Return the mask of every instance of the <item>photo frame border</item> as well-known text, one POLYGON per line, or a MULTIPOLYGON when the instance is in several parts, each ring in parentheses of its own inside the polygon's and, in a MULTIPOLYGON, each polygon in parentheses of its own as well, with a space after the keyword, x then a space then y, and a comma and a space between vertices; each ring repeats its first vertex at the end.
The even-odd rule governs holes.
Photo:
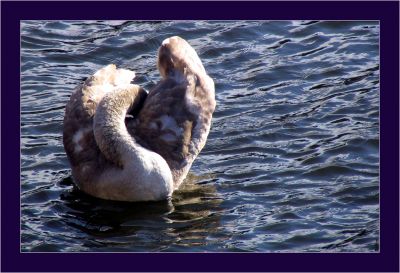
POLYGON ((395 1, 348 1, 329 2, 323 1, 244 2, 240 1, 176 2, 158 1, 142 2, 90 2, 59 2, 1 1, 1 69, 1 249, 2 271, 78 272, 91 271, 102 272, 151 271, 162 272, 167 271, 180 272, 185 271, 208 272, 212 271, 245 272, 255 271, 259 272, 330 271, 399 272, 399 77, 399 2, 395 1), (20 20, 113 20, 125 20, 379 20, 380 26, 380 251, 376 253, 182 253, 26 253, 20 251, 20 146, 20 20))

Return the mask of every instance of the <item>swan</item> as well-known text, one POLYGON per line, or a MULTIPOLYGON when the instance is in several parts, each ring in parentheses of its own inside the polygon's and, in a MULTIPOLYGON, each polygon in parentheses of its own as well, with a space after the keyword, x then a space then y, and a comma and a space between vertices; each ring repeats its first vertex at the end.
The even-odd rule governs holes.
POLYGON ((202 63, 195 50, 182 38, 175 36, 164 40, 158 50, 157 66, 162 79, 148 93, 138 85, 131 83, 135 76, 134 71, 118 68, 113 64, 107 65, 88 78, 74 90, 65 109, 63 133, 63 144, 71 167, 73 180, 77 187, 88 194, 102 199, 122 201, 156 201, 170 198, 174 190, 178 189, 184 180, 193 162, 205 145, 210 130, 212 115, 216 106, 213 80, 207 74, 202 63))

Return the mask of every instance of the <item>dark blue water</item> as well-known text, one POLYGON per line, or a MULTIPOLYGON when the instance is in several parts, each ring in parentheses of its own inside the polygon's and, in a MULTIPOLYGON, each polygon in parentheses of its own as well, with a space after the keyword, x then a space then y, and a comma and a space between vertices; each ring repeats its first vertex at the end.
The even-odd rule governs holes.
POLYGON ((79 21, 22 21, 21 29, 21 251, 66 251, 77 252, 152 251, 213 252, 247 251, 268 252, 379 252, 379 22, 256 21, 172 22, 79 21), (159 79, 156 63, 156 52, 163 39, 176 34, 188 40, 199 54, 210 76, 215 80, 217 105, 208 142, 193 166, 184 186, 175 193, 171 201, 151 203, 124 203, 99 200, 84 194, 73 186, 70 169, 62 144, 62 123, 65 105, 75 86, 104 65, 111 63, 136 71, 136 82, 149 90, 159 79))

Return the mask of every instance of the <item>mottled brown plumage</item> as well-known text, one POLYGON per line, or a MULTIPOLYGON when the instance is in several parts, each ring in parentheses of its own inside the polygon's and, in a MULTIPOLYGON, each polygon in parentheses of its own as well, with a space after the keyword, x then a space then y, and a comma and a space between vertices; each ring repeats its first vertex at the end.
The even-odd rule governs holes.
POLYGON ((175 36, 164 41, 159 50, 158 67, 163 78, 149 93, 137 118, 136 125, 129 128, 130 133, 136 137, 141 144, 158 153, 167 161, 173 175, 175 188, 179 187, 197 156, 204 146, 210 129, 212 116, 215 109, 214 83, 206 73, 202 64, 196 53, 184 39, 175 36))
POLYGON ((175 36, 165 40, 159 50, 158 67, 163 78, 148 94, 138 86, 129 84, 135 73, 122 69, 117 69, 113 64, 105 67, 97 72, 76 89, 67 105, 64 120, 64 146, 71 164, 75 183, 84 191, 92 195, 106 199, 132 201, 156 200, 167 198, 172 192, 171 187, 178 188, 186 176, 193 162, 205 144, 211 125, 211 120, 215 107, 214 83, 206 73, 204 68, 194 49, 183 39, 175 36), (123 120, 128 111, 135 114, 134 118, 123 120))

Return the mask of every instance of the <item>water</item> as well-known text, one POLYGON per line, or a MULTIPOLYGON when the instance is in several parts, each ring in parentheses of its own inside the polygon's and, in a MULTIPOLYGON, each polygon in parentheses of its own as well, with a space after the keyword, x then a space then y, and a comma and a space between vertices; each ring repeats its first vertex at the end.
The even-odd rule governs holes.
POLYGON ((379 252, 379 22, 256 21, 172 22, 78 21, 23 21, 21 27, 21 251, 69 251, 90 252, 138 251, 229 252, 233 251, 284 252, 379 252), (188 40, 198 53, 211 77, 215 79, 217 107, 207 145, 195 162, 184 186, 175 193, 171 201, 148 203, 125 203, 100 200, 82 193, 73 186, 70 169, 62 144, 62 123, 65 105, 75 86, 102 66, 111 63, 137 71, 136 82, 149 90, 159 79, 156 63, 156 52, 162 40, 173 35, 178 35, 188 40))

